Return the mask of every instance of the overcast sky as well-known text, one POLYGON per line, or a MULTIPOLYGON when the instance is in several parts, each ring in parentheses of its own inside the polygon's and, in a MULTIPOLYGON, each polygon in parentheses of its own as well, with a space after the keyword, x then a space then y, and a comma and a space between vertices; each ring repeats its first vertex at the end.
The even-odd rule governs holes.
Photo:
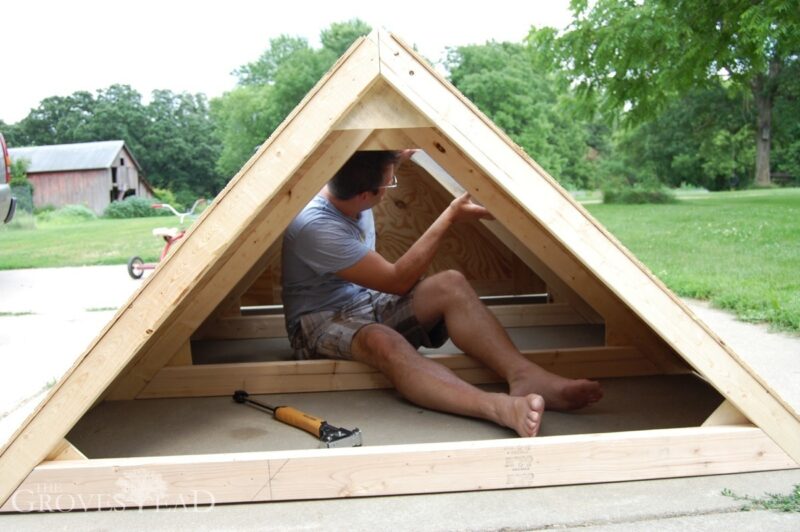
POLYGON ((115 83, 132 85, 147 100, 152 89, 205 93, 210 99, 234 88, 235 78, 230 74, 234 69, 258 58, 268 45, 269 39, 284 33, 307 38, 312 47, 319 47, 319 32, 333 23, 358 17, 374 27, 391 30, 434 62, 444 58, 444 47, 497 40, 520 42, 532 26, 564 28, 571 21, 567 0, 493 0, 475 3, 428 0, 409 0, 393 3, 382 0, 191 0, 7 0, 0 7, 0 59, 0 118, 7 123, 16 123, 48 96, 65 96, 81 89, 94 93, 115 83))

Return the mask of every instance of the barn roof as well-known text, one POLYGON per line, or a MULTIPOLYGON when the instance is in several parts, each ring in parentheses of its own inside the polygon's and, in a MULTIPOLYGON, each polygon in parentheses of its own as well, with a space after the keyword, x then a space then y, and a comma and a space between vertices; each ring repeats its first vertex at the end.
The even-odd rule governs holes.
MULTIPOLYGON (((67 144, 11 148, 9 154, 13 160, 22 159, 27 159, 29 163, 27 171, 31 173, 109 168, 114 164, 125 144, 122 140, 104 141, 67 144)), ((131 160, 136 167, 140 168, 137 161, 133 157, 129 150, 127 150, 131 160)))

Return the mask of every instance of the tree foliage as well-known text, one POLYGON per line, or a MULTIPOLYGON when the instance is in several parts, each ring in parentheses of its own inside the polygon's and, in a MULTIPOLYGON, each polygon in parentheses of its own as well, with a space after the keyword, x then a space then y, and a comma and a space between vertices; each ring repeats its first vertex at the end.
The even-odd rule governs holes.
POLYGON ((565 62, 582 91, 602 93, 604 101, 618 109, 627 106, 629 119, 652 118, 669 100, 690 90, 711 86, 725 78, 744 92, 749 92, 753 83, 769 74, 770 63, 775 61, 794 63, 800 50, 800 10, 790 2, 771 0, 756 2, 749 0, 725 0, 721 2, 707 2, 699 0, 599 0, 590 4, 587 0, 572 0, 571 5, 575 17, 570 29, 560 40, 565 62))
POLYGON ((179 203, 190 205, 197 196, 213 196, 224 186, 225 181, 215 170, 215 165, 222 149, 215 126, 211 120, 208 102, 203 94, 174 93, 167 90, 155 90, 147 107, 148 125, 140 136, 144 149, 145 162, 151 182, 157 187, 169 189, 179 195, 179 203))
POLYGON ((621 167, 628 170, 622 176, 628 184, 636 184, 642 180, 662 183, 674 187, 686 184, 715 190, 736 186, 745 186, 751 182, 754 161, 751 123, 753 111, 722 85, 707 89, 697 89, 667 104, 658 117, 617 133, 615 156, 621 161, 621 167))
POLYGON ((258 59, 235 70, 234 74, 238 77, 238 87, 211 102, 211 112, 220 132, 222 148, 216 167, 220 174, 229 177, 236 173, 264 140, 268 137, 345 50, 360 36, 369 33, 371 28, 363 21, 353 19, 347 22, 335 23, 321 33, 322 49, 312 49, 304 38, 285 35, 271 39, 267 48, 258 59))
POLYGON ((563 61, 582 93, 591 97, 596 95, 610 108, 622 110, 629 122, 638 123, 655 117, 670 100, 686 95, 689 90, 710 88, 724 80, 731 90, 750 95, 758 109, 754 134, 757 149, 756 180, 760 183, 769 182, 770 131, 773 100, 779 89, 781 71, 797 63, 800 50, 800 11, 794 3, 781 0, 725 0, 717 3, 700 0, 600 0, 590 3, 586 0, 572 0, 571 5, 575 17, 570 29, 559 41, 563 61))
MULTIPOLYGON (((589 128, 586 122, 576 121, 569 90, 559 72, 551 68, 552 63, 540 55, 537 48, 523 44, 489 42, 483 45, 462 46, 449 50, 446 66, 453 84, 485 113, 518 144, 550 173, 564 184, 571 187, 584 187, 590 184, 592 172, 589 160, 589 128)), ((542 30, 545 35, 552 35, 551 30, 542 30)))

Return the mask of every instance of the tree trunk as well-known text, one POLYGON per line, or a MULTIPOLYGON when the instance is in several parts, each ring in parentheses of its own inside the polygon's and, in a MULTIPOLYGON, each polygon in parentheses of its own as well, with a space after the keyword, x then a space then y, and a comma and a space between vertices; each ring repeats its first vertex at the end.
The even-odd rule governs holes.
POLYGON ((773 104, 778 85, 777 78, 780 68, 780 61, 774 58, 770 61, 767 75, 758 75, 752 83, 751 87, 757 110, 756 149, 755 184, 759 186, 769 186, 771 182, 770 156, 771 146, 771 121, 773 104))
POLYGON ((769 186, 771 182, 770 171, 771 127, 771 120, 772 100, 767 91, 761 90, 754 94, 757 111, 756 148, 755 183, 758 186, 769 186))

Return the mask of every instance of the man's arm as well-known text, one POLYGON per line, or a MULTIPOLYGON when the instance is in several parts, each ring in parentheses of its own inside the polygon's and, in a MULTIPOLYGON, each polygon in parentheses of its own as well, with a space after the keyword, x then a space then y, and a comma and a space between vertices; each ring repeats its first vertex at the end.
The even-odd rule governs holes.
POLYGON ((471 202, 469 194, 464 194, 451 202, 448 207, 410 248, 394 263, 389 262, 379 254, 372 251, 354 265, 338 272, 337 275, 350 282, 378 291, 402 295, 410 291, 428 269, 449 227, 459 221, 492 217, 484 207, 471 202))

